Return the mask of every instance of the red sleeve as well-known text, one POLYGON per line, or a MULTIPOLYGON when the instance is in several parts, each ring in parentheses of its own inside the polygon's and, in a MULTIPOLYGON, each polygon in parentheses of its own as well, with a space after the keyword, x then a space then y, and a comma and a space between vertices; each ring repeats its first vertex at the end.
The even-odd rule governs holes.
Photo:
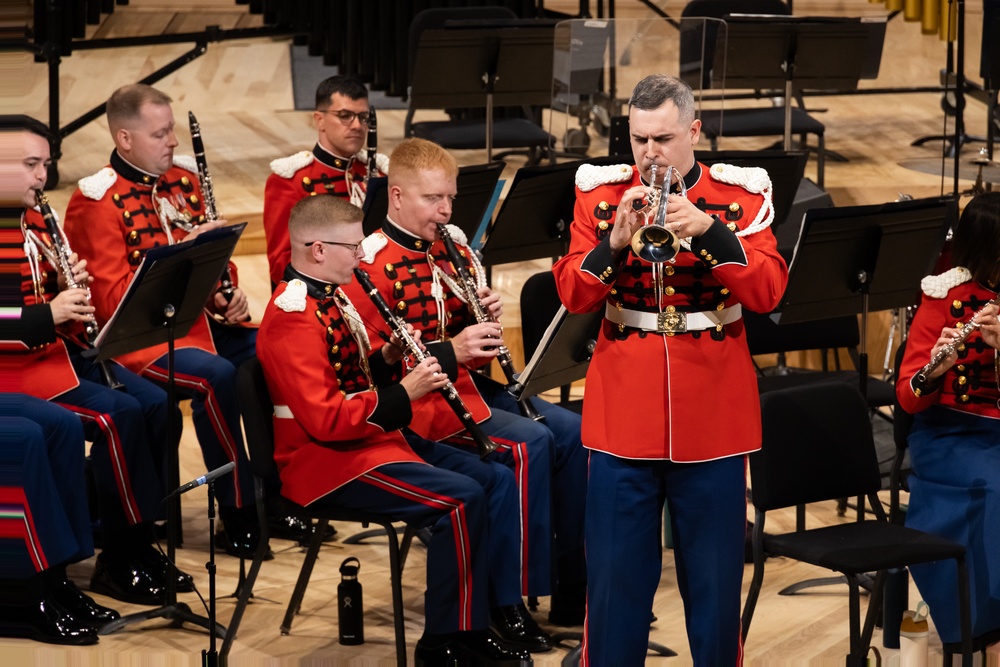
POLYGON ((921 302, 908 331, 906 342, 906 350, 899 371, 896 383, 896 394, 901 407, 908 413, 914 414, 938 403, 942 395, 940 380, 930 385, 921 385, 915 376, 931 359, 930 352, 945 326, 953 325, 954 321, 948 314, 949 298, 937 299, 922 295, 921 302))
POLYGON ((111 317, 126 291, 133 272, 127 261, 128 250, 118 220, 118 213, 112 209, 111 199, 96 201, 85 196, 78 189, 73 193, 66 212, 64 230, 71 246, 80 258, 88 260, 88 270, 93 278, 91 286, 92 301, 99 322, 104 323, 111 317))
POLYGON ((301 199, 301 192, 293 186, 296 181, 282 177, 276 174, 271 174, 266 181, 264 199, 263 220, 270 277, 273 285, 277 285, 282 279, 286 267, 290 261, 290 243, 288 229, 288 221, 292 207, 301 199))

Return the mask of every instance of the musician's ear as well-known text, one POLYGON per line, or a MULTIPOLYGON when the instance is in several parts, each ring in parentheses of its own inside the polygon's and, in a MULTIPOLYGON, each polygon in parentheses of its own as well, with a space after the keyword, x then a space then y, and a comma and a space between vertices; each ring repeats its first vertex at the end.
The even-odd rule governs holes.
POLYGON ((127 151, 131 150, 132 136, 129 130, 124 127, 119 127, 114 134, 114 140, 117 146, 122 149, 127 151))
POLYGON ((401 208, 401 188, 397 185, 391 185, 388 190, 388 194, 390 207, 397 210, 401 208))

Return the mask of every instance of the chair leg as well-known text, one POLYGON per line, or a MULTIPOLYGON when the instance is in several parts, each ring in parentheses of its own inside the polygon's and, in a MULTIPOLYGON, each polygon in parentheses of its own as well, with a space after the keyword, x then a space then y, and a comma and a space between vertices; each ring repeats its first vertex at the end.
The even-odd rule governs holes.
MULTIPOLYGON (((404 614, 401 579, 402 573, 401 551, 398 537, 391 524, 384 525, 389 538, 390 573, 392 592, 394 624, 396 648, 396 660, 398 667, 407 667, 407 654, 405 637, 404 614)), ((412 539, 409 527, 406 533, 412 539)))
POLYGON ((752 536, 754 563, 753 575, 741 617, 741 641, 745 644, 756 605, 762 585, 764 571, 765 555, 763 551, 763 542, 765 514, 757 510, 755 514, 754 526, 752 536))
MULTIPOLYGON (((404 570, 410 547, 413 539, 418 530, 407 525, 400 546, 399 568, 400 574, 404 570)), ((390 537, 390 543, 393 541, 390 537)))
MULTIPOLYGON (((885 571, 879 571, 876 575, 870 596, 868 610, 866 614, 865 624, 862 630, 861 639, 861 645, 866 648, 870 645, 876 623, 881 616, 882 608, 882 600, 885 582, 885 571)), ((867 575, 861 575, 854 578, 862 585, 862 577, 867 577, 867 575)))
POLYGON ((328 524, 328 520, 320 520, 315 527, 299 576, 280 629, 282 635, 289 634, 294 617, 299 611, 301 603, 320 549, 324 532, 328 524))
POLYGON ((961 640, 963 657, 962 661, 963 667, 971 667, 973 654, 971 622, 970 586, 964 557, 956 559, 958 575, 958 584, 960 611, 961 640))
POLYGON ((825 170, 825 143, 824 134, 818 134, 817 151, 817 184, 820 188, 824 188, 825 170))
POLYGON ((862 646, 861 635, 860 608, 860 588, 856 575, 846 575, 849 586, 849 615, 850 637, 850 651, 846 663, 848 667, 864 667, 866 662, 867 646, 862 646))

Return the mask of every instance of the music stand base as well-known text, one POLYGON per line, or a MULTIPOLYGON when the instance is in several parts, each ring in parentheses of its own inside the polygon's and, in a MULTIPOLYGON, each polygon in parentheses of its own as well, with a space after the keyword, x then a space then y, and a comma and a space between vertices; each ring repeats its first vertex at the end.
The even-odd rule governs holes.
MULTIPOLYGON (((917 139, 911 142, 910 146, 921 146, 926 143, 932 141, 944 141, 947 147, 945 151, 945 156, 953 159, 956 155, 955 135, 929 135, 917 139)), ((970 143, 986 143, 987 139, 984 137, 976 136, 963 133, 958 139, 958 145, 959 149, 963 146, 970 143)))
MULTIPOLYGON (((126 615, 101 627, 98 632, 99 635, 109 635, 133 623, 160 618, 172 621, 171 627, 179 627, 185 623, 196 625, 206 629, 210 628, 209 619, 193 613, 190 607, 186 603, 178 602, 172 605, 166 605, 158 608, 126 615)), ((215 631, 217 636, 224 639, 227 631, 225 627, 217 623, 215 631)))
MULTIPOLYGON (((579 632, 561 632, 552 635, 552 639, 556 645, 568 648, 563 642, 566 640, 575 640, 580 642, 570 650, 560 663, 561 667, 574 667, 580 664, 580 660, 582 652, 582 643, 583 633, 579 632)), ((678 654, 671 649, 653 641, 648 641, 648 650, 664 657, 674 657, 678 654)))
MULTIPOLYGON (((847 584, 847 579, 843 576, 834 576, 836 577, 815 578, 801 581, 781 589, 777 594, 785 596, 796 595, 808 588, 831 585, 847 584)), ((862 591, 870 593, 875 581, 871 575, 865 575, 858 580, 862 591)))

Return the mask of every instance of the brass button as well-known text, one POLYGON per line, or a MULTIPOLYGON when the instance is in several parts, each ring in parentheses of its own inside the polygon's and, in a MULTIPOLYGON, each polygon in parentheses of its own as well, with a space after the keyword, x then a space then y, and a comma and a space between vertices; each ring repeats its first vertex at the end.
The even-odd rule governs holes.
POLYGON ((138 245, 140 241, 140 237, 138 231, 132 230, 127 236, 127 245, 138 245))
POLYGON ((193 205, 198 203, 198 201, 199 201, 197 196, 192 194, 189 198, 189 202, 193 205))
POLYGON ((667 286, 665 290, 666 295, 669 296, 673 296, 675 293, 675 288, 671 286, 667 286))
POLYGON ((114 202, 119 202, 120 200, 121 199, 119 194, 118 193, 114 193, 116 194, 113 194, 112 198, 114 202))
POLYGON ((339 377, 337 380, 337 383, 338 387, 342 386, 343 382, 339 377))
POLYGON ((727 223, 727 228, 731 231, 735 232, 737 229, 737 227, 735 223, 727 223))
POLYGON ((312 181, 309 177, 303 177, 302 181, 303 185, 307 186, 311 185, 312 181))
POLYGON ((612 295, 616 295, 617 294, 617 290, 616 288, 612 288, 610 291, 611 296, 612 295))
POLYGON ((186 186, 190 185, 190 181, 186 176, 182 176, 180 180, 181 185, 186 187, 186 186))
POLYGON ((423 247, 423 241, 419 239, 417 240, 416 240, 414 244, 416 249, 422 249, 423 247))
POLYGON ((324 286, 324 290, 326 294, 330 294, 333 290, 333 286, 328 284, 324 286))
POLYGON ((401 301, 396 304, 396 310, 400 312, 401 313, 405 312, 407 308, 407 305, 405 301, 401 301))
POLYGON ((146 175, 145 175, 142 177, 144 185, 145 184, 147 184, 151 182, 151 177, 146 175))
POLYGON ((717 265, 718 263, 718 261, 714 259, 709 263, 712 265, 717 265))
POLYGON ((703 257, 707 255, 708 253, 706 249, 701 249, 699 253, 703 257))
POLYGON ((734 213, 739 211, 740 209, 740 205, 736 202, 734 202, 729 205, 729 211, 734 212, 734 213))
POLYGON ((964 376, 962 376, 958 378, 958 383, 961 387, 962 386, 966 385, 968 382, 968 378, 964 376))
POLYGON ((956 309, 961 309, 962 307, 962 302, 959 300, 954 300, 952 306, 956 309))
POLYGON ((346 391, 341 390, 340 393, 342 396, 346 397, 347 394, 346 391))
POLYGON ((674 275, 675 271, 675 267, 671 265, 667 265, 669 266, 665 267, 665 271, 666 275, 670 276, 674 275))
POLYGON ((956 366, 956 371, 960 372, 964 372, 966 369, 966 367, 962 364, 956 366))
POLYGON ((131 216, 130 212, 129 211, 125 211, 123 212, 123 216, 125 219, 129 219, 131 216))
POLYGON ((720 290, 720 294, 723 295, 727 295, 731 292, 727 289, 729 288, 723 288, 720 290))
POLYGON ((602 201, 598 204, 598 208, 603 211, 607 211, 610 207, 608 202, 604 201, 602 201))
POLYGON ((606 221, 602 221, 598 223, 598 226, 599 230, 604 231, 608 229, 609 225, 606 221))
POLYGON ((672 305, 668 305, 665 309, 665 311, 669 313, 673 313, 676 312, 676 308, 672 305))
POLYGON ((968 394, 962 394, 958 396, 959 402, 964 403, 968 403, 970 398, 968 394))
POLYGON ((339 345, 334 344, 336 345, 331 346, 330 351, 330 353, 335 355, 339 353, 339 345))
MULTIPOLYGON (((335 332, 334 328, 331 326, 327 326, 327 331, 329 335, 333 335, 335 332)), ((331 349, 332 350, 330 351, 335 353, 335 350, 331 349)))
POLYGON ((335 371, 340 371, 342 367, 342 363, 338 361, 333 364, 335 371))
POLYGON ((716 310, 719 311, 723 310, 725 307, 725 303, 723 302, 721 302, 716 305, 716 310))

